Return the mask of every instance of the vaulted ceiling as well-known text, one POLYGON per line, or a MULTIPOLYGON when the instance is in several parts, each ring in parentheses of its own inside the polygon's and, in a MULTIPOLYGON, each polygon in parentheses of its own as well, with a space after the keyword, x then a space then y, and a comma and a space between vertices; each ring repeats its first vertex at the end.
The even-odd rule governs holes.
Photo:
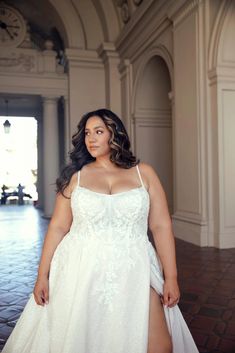
POLYGON ((138 7, 142 7, 142 0, 39 0, 2 0, 6 4, 15 7, 23 16, 28 24, 32 42, 39 48, 43 48, 46 39, 51 39, 57 52, 66 48, 93 49, 97 49, 101 42, 115 42, 124 27, 138 7))
POLYGON ((101 42, 106 41, 114 41, 117 37, 121 29, 121 25, 117 5, 111 0, 31 0, 5 0, 4 3, 16 8, 24 17, 28 24, 32 40, 38 48, 42 48, 46 39, 51 39, 54 43, 56 51, 62 50, 66 47, 77 47, 81 49, 97 49, 101 42))

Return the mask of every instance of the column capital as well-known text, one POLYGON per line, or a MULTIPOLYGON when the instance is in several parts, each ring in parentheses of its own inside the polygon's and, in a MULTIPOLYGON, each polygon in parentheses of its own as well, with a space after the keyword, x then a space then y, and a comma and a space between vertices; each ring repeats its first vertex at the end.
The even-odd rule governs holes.
POLYGON ((66 59, 67 57, 69 67, 76 68, 103 68, 103 64, 101 59, 99 58, 96 50, 92 50, 74 49, 69 48, 65 50, 66 59))
POLYGON ((109 42, 104 42, 98 47, 97 52, 99 56, 100 57, 101 57, 104 63, 111 60, 119 61, 120 59, 119 55, 114 44, 115 43, 109 42))
POLYGON ((43 103, 56 103, 60 97, 52 94, 48 95, 41 95, 41 96, 43 103))

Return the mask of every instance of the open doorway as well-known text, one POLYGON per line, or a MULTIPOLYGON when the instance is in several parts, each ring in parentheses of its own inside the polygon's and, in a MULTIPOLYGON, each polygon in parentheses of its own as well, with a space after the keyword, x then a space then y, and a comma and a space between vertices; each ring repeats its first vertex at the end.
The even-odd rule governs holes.
POLYGON ((37 120, 33 117, 22 117, 0 116, 0 181, 1 207, 14 204, 22 205, 29 204, 36 205, 38 200, 37 185, 38 158, 37 145, 37 133, 38 129, 37 124, 37 120))

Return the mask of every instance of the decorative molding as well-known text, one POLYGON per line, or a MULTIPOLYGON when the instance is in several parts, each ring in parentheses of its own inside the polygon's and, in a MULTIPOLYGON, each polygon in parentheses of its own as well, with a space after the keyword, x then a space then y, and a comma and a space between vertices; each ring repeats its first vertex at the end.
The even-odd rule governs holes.
POLYGON ((60 97, 58 95, 52 94, 42 94, 41 97, 43 104, 56 104, 57 102, 60 97))
POLYGON ((152 108, 154 109, 146 108, 137 108, 139 109, 135 112, 135 116, 136 118, 143 117, 143 116, 151 119, 152 118, 160 117, 164 116, 168 117, 171 116, 171 109, 158 109, 152 108))
POLYGON ((137 6, 139 6, 142 2, 144 0, 133 0, 133 3, 137 6))
POLYGON ((210 39, 209 48, 208 62, 209 70, 213 70, 217 66, 218 62, 218 54, 220 41, 223 27, 225 19, 229 9, 230 5, 232 2, 231 0, 227 1, 228 0, 222 0, 216 19, 213 27, 212 34, 210 39))
MULTIPOLYGON (((156 42, 160 42, 159 38, 160 38, 163 33, 173 29, 171 29, 172 23, 165 17, 161 19, 161 20, 158 24, 157 28, 152 27, 149 31, 144 32, 144 30, 133 42, 133 52, 132 59, 133 61, 138 60, 138 59, 141 55, 145 55, 146 50, 150 50, 148 49, 154 47, 156 42)), ((165 48, 168 52, 168 49, 164 47, 165 46, 160 44, 159 47, 161 46, 165 48)))
POLYGON ((203 246, 208 246, 207 239, 208 225, 200 224, 200 221, 198 222, 188 220, 180 219, 174 215, 172 215, 172 219, 173 231, 175 237, 194 244, 202 247, 203 246))
MULTIPOLYGON (((131 18, 125 26, 118 37, 115 43, 116 47, 120 53, 126 52, 126 47, 128 48, 130 45, 129 40, 131 36, 131 44, 138 39, 138 34, 143 32, 143 28, 146 28, 146 25, 151 24, 152 17, 154 20, 154 31, 156 32, 159 26, 159 6, 155 6, 151 12, 152 5, 158 3, 153 0, 149 0, 144 2, 135 12, 135 15, 131 17, 131 18), (145 16, 148 11, 151 11, 150 16, 147 21, 145 24, 144 17, 146 20, 148 16, 145 16), (133 34, 135 38, 133 42, 133 34)), ((148 32, 148 38, 149 36, 149 30, 148 32)))
POLYGON ((13 68, 18 71, 29 72, 31 72, 35 67, 35 57, 32 55, 20 53, 19 54, 13 53, 11 55, 4 57, 5 56, 0 56, 0 71, 1 69, 5 71, 7 69, 11 72, 13 68))
POLYGON ((144 118, 137 118, 132 121, 134 125, 139 127, 142 128, 150 127, 157 128, 161 127, 162 128, 171 128, 172 126, 170 117, 168 121, 167 121, 164 119, 152 119, 146 118, 142 117, 144 118))
POLYGON ((140 127, 166 127, 171 128, 172 126, 171 109, 138 109, 132 118, 132 122, 140 127))
POLYGON ((174 27, 178 26, 181 22, 193 12, 204 0, 191 0, 189 1, 188 1, 175 12, 173 13, 168 12, 168 17, 173 21, 173 25, 174 27))
POLYGON ((68 93, 68 80, 66 75, 51 74, 46 75, 44 74, 22 73, 18 73, 0 72, 0 83, 1 81, 0 90, 1 93, 26 94, 47 95, 62 96, 68 93))
POLYGON ((123 4, 121 8, 121 17, 124 24, 125 22, 125 24, 129 21, 130 17, 130 12, 129 7, 127 2, 123 4))
POLYGON ((27 75, 33 74, 45 74, 62 76, 66 74, 64 74, 64 67, 58 63, 56 57, 56 53, 52 50, 46 50, 42 52, 35 49, 29 48, 19 48, 11 49, 7 48, 0 52, 0 72, 6 73, 7 71, 9 75, 14 73, 18 75, 23 74, 23 73, 27 75))
POLYGON ((118 52, 117 52, 115 47, 113 43, 107 42, 105 42, 101 44, 97 50, 98 55, 102 58, 104 64, 108 62, 111 59, 119 61, 120 60, 118 52))
POLYGON ((120 7, 127 1, 125 0, 117 0, 115 1, 117 6, 120 7))
POLYGON ((203 220, 200 214, 190 212, 186 211, 176 211, 172 217, 173 219, 188 223, 190 223, 202 226, 205 226, 209 223, 205 220, 203 220))
POLYGON ((116 0, 116 3, 117 5, 120 9, 121 18, 124 24, 125 24, 129 21, 130 17, 130 9, 128 3, 128 1, 126 0, 116 0))
POLYGON ((96 69, 103 69, 103 64, 102 60, 98 55, 97 51, 96 50, 92 50, 72 49, 66 49, 65 54, 67 58, 69 67, 74 67, 96 69))
POLYGON ((209 85, 212 86, 215 84, 220 83, 227 83, 234 84, 235 82, 235 66, 233 65, 230 67, 226 66, 218 66, 214 69, 208 71, 209 85))

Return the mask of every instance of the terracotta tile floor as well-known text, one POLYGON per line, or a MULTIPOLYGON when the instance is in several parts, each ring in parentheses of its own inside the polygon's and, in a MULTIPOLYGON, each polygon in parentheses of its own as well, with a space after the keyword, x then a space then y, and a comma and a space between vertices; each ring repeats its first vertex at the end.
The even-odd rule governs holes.
MULTIPOLYGON (((223 250, 212 248, 201 248, 176 239, 177 251, 177 260, 181 293, 180 308, 201 353, 235 353, 235 249, 223 250)), ((0 207, 1 220, 0 227, 0 351, 5 341, 11 332, 25 305, 34 285, 43 238, 47 228, 48 221, 42 218, 40 212, 30 205, 18 206, 10 205, 0 207)))

